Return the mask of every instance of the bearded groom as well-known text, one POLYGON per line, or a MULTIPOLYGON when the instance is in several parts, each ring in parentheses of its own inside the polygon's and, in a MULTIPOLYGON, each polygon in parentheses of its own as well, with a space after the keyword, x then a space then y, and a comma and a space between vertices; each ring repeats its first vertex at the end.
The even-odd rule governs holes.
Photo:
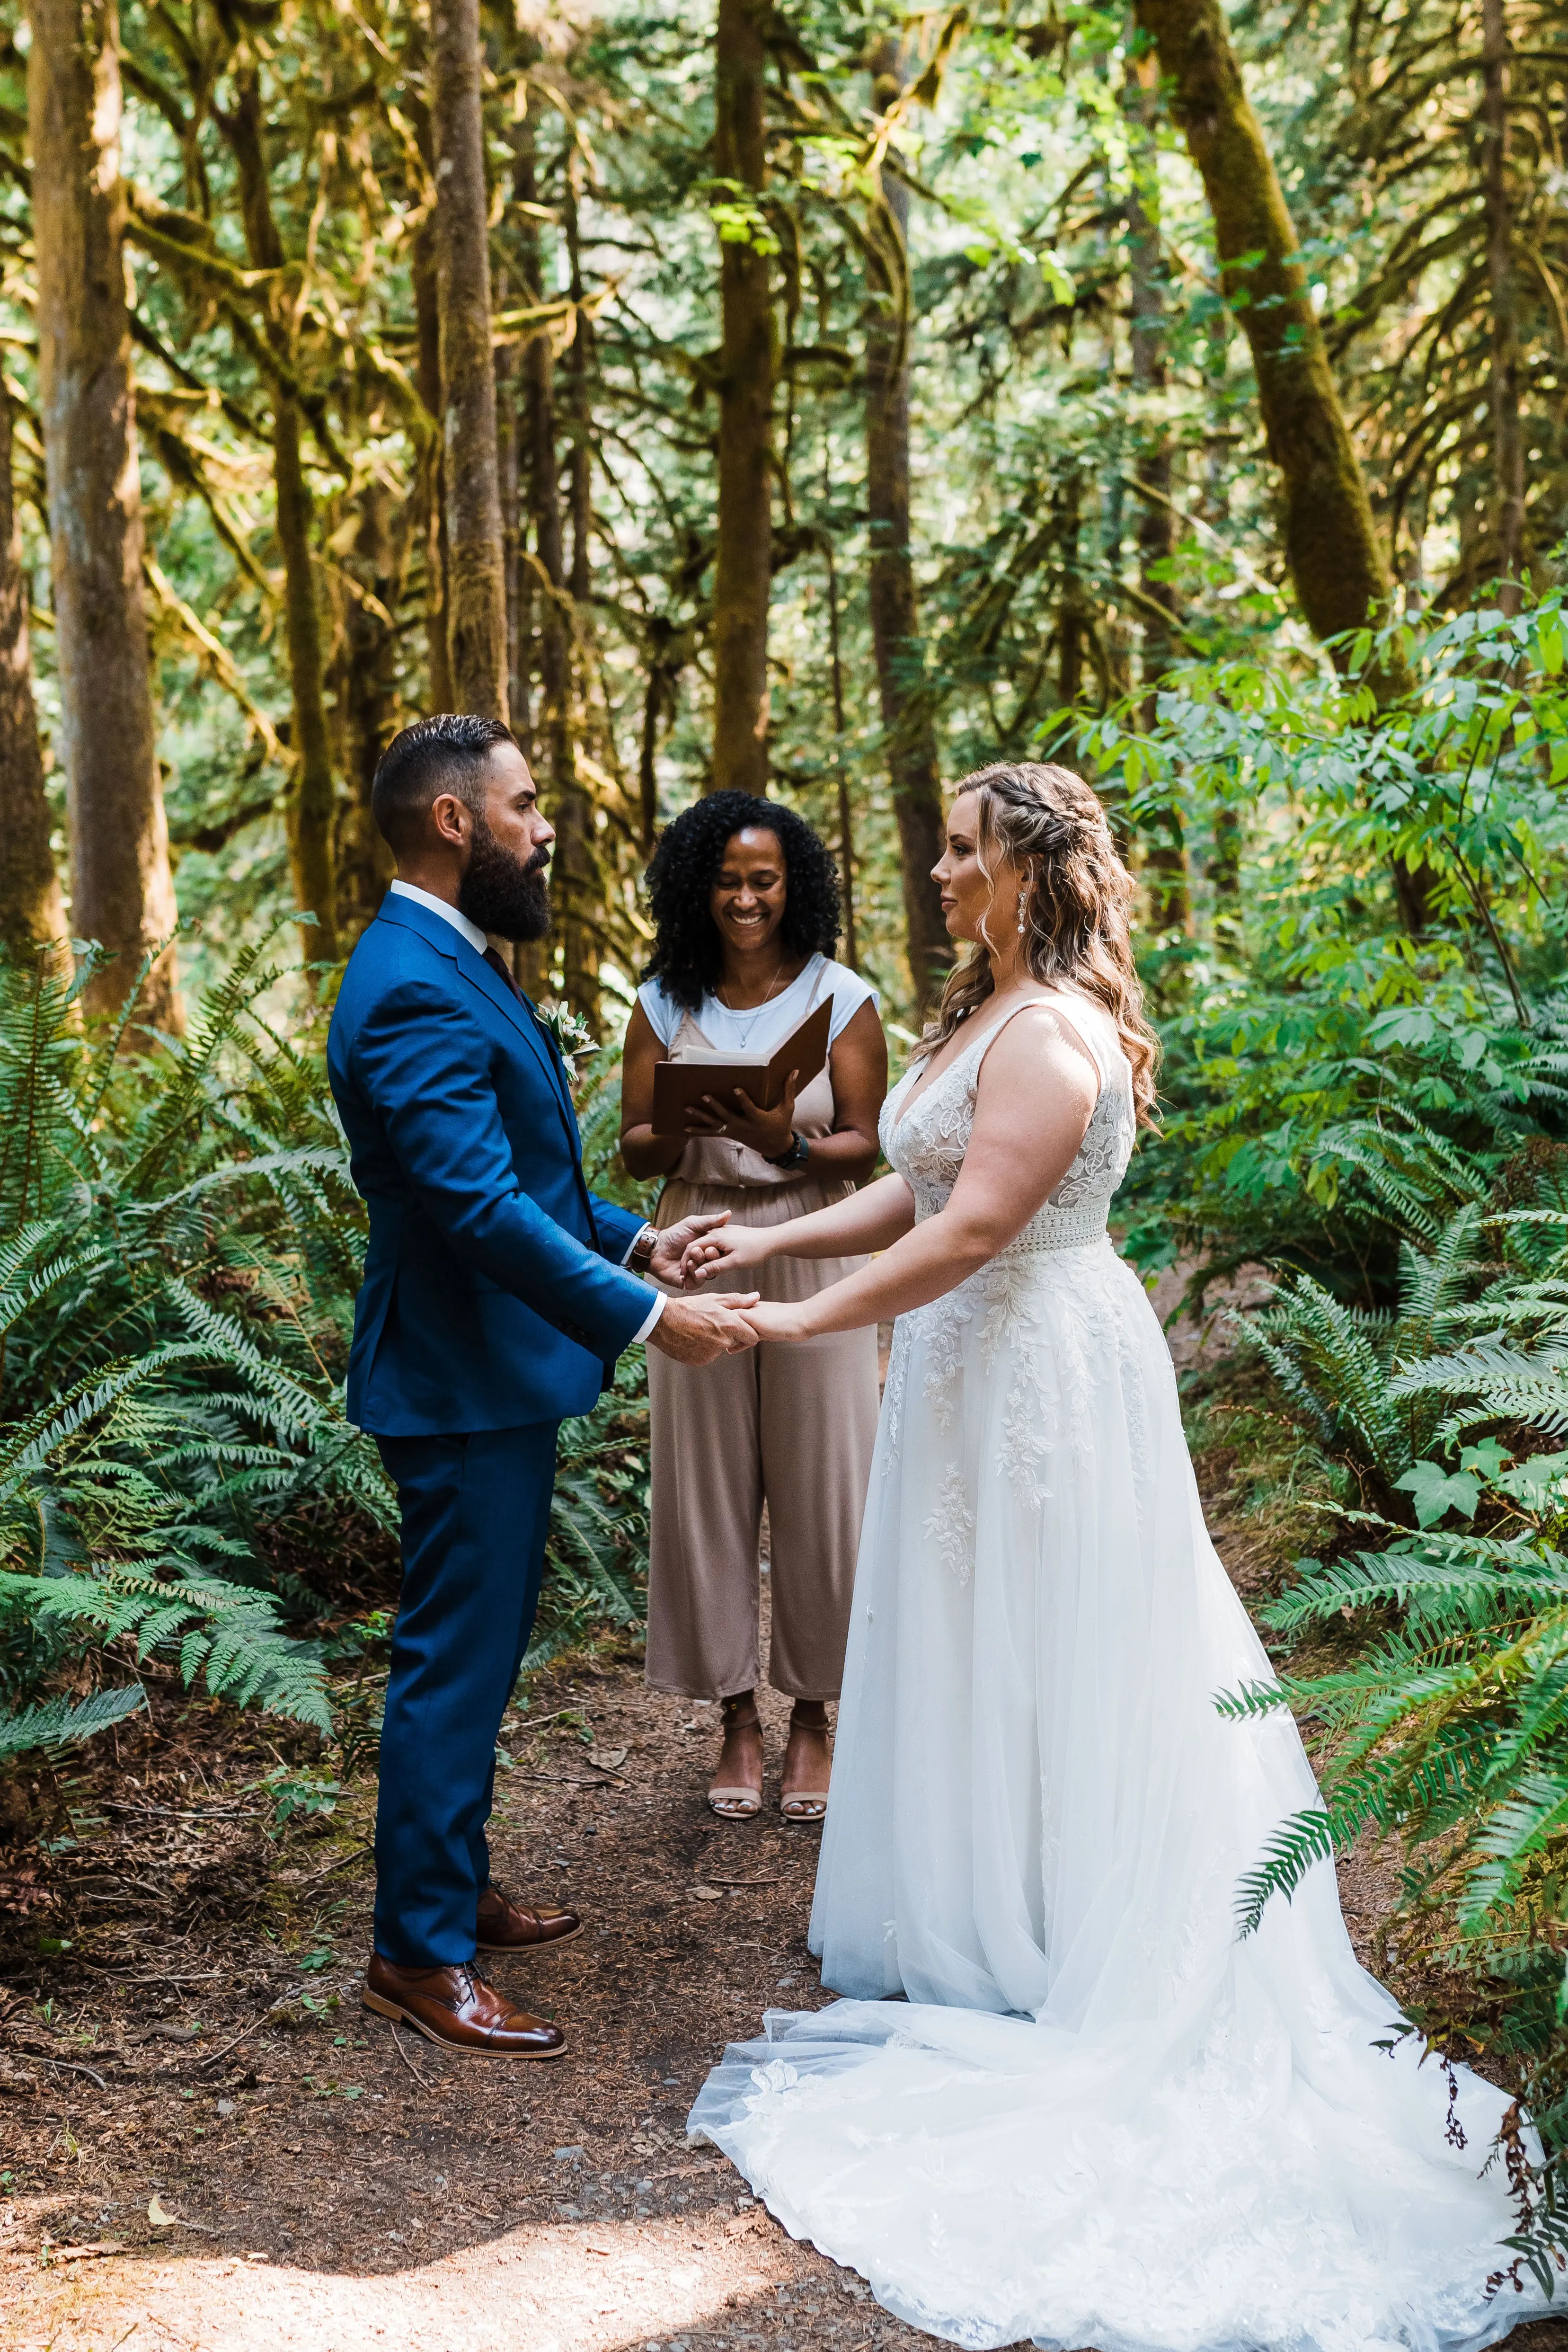
POLYGON ((557 1047, 486 934, 530 941, 547 933, 549 827, 525 760, 507 728, 487 719, 447 715, 423 719, 393 739, 375 771, 371 812, 396 860, 397 880, 350 959, 329 1028, 328 1071, 371 1227, 348 1374, 348 1416, 374 1436, 401 1504, 402 1577, 381 1750, 374 1946, 365 1981, 366 2005, 448 2046, 533 2058, 559 2057, 566 2044, 559 2027, 518 2007, 476 1968, 478 1951, 537 1957, 580 1930, 571 1911, 514 1903, 490 1881, 486 1839, 497 1738, 530 1634, 541 1578, 559 1420, 590 1411, 622 1349, 642 1340, 695 1364, 752 1343, 737 1300, 668 1298, 637 1278, 645 1270, 674 1284, 686 1243, 718 1219, 695 1218, 663 1234, 588 1191, 565 1069, 557 1047))

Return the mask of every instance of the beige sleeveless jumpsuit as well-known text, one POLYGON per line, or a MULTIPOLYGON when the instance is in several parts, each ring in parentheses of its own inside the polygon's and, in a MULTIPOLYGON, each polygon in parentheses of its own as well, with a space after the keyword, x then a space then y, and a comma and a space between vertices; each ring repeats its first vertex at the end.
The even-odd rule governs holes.
MULTIPOLYGON (((692 1697, 720 1698, 754 1687, 760 1678, 758 1543, 762 1504, 768 1506, 772 1612, 768 1681, 792 1698, 831 1699, 839 1695, 861 1522, 875 1436, 878 1405, 876 1333, 869 1328, 793 1344, 768 1343, 697 1369, 649 1351, 652 1437, 652 1529, 646 1679, 653 1687, 692 1697)), ((700 1137, 689 1142, 661 1198, 654 1223, 664 1229, 690 1213, 728 1210, 734 1223, 772 1226, 845 1198, 852 1184, 782 1171, 747 1148, 724 1138, 700 1137)), ((758 1289, 768 1301, 798 1302, 865 1264, 860 1256, 825 1260, 776 1259, 741 1277, 718 1277, 713 1288, 758 1289)), ((826 1067, 798 1097, 793 1125, 809 1139, 831 1133, 835 1111, 831 1075, 826 1067)), ((670 1059, 711 1047, 688 1013, 670 1045, 670 1059)))

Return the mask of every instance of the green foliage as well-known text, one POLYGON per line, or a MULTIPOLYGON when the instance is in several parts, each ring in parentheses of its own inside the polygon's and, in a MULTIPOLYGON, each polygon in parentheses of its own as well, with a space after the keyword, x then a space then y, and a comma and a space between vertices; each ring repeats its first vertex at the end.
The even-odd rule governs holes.
POLYGON ((1428 1249, 1457 1204, 1483 1199, 1512 1152, 1564 1129, 1568 1051, 1562 924, 1551 882, 1568 852, 1561 782, 1568 775, 1568 699, 1563 677, 1563 598, 1554 588, 1513 617, 1489 608, 1358 643, 1347 675, 1251 657, 1183 666, 1161 684, 1156 728, 1143 731, 1134 705, 1109 711, 1084 743, 1140 828, 1177 817, 1247 826, 1248 856, 1232 901, 1217 901, 1210 940, 1168 940, 1146 962, 1166 1050, 1165 1135, 1134 1164, 1134 1253, 1152 1265, 1199 1248, 1210 1276, 1258 1257, 1307 1270, 1336 1295, 1386 1300, 1395 1286, 1396 1237, 1408 1233, 1428 1249), (1422 877, 1427 929, 1413 936, 1395 898, 1396 866, 1422 877), (1407 693, 1379 708, 1364 678, 1397 655, 1414 679, 1407 693))
POLYGON ((1401 1908, 1431 1959, 1466 1978, 1494 2011, 1490 2038, 1517 2066, 1546 2151, 1540 2166, 1521 2147, 1507 2152, 1522 2228, 1511 2250, 1542 2275, 1562 2231, 1558 2212, 1568 2169, 1568 1984, 1562 1956, 1568 1880, 1568 1450, 1555 1443, 1568 1427, 1568 1220, 1559 1203, 1560 1156, 1516 1157, 1483 1200, 1480 1163, 1426 1137, 1408 1116, 1391 1123, 1381 1177, 1371 1130, 1358 1137, 1357 1176, 1385 1216, 1406 1202, 1415 1231, 1400 1241, 1398 1306, 1385 1313, 1344 1305, 1299 1274, 1245 1327, 1312 1440, 1352 1467, 1370 1507, 1342 1513, 1358 1548, 1334 1558, 1299 1560, 1295 1580, 1263 1611, 1265 1624, 1289 1646, 1328 1645, 1332 1663, 1220 1696, 1221 1712, 1239 1719, 1288 1704, 1317 1728, 1322 1803, 1279 1824, 1236 1892, 1239 1928, 1251 1933, 1270 1899, 1292 1895, 1309 1871, 1368 1831, 1400 1840, 1407 1856, 1401 1908))
POLYGON ((123 1720, 145 1705, 144 1694, 138 1684, 99 1690, 78 1704, 60 1697, 0 1716, 0 1766, 34 1748, 52 1754, 92 1737, 123 1720))
POLYGON ((172 1665, 183 1682, 330 1733, 323 1661, 292 1622, 320 1611, 298 1572, 350 1516, 390 1526, 392 1498, 373 1453, 343 1419, 340 1390, 362 1228, 340 1138, 307 1037, 287 1043, 272 1027, 265 1003, 282 975, 261 944, 246 954, 201 1007, 186 1038, 141 1056, 89 1036, 79 1023, 79 993, 92 960, 65 986, 45 966, 0 972, 0 1352, 6 1420, 0 1429, 0 1652, 10 1684, 28 1693, 68 1651, 172 1665))
MULTIPOLYGON (((329 1609, 335 1549, 349 1533, 390 1549, 396 1502, 372 1444, 343 1419, 342 1389, 364 1227, 309 1024, 285 1036, 267 1010, 281 972, 262 944, 246 954, 201 1007, 186 1038, 144 1058, 89 1039, 77 1018, 84 971, 67 987, 38 969, 0 971, 0 1355, 6 1419, 0 1426, 0 1681, 28 1703, 0 1733, 11 1751, 118 1720, 110 1693, 72 1714, 38 1695, 65 1656, 168 1664, 183 1683, 331 1734, 327 1658, 308 1627, 329 1609)), ((536 1664, 600 1625, 640 1622, 647 1529, 644 1392, 641 1363, 624 1364, 594 1413, 563 1428, 536 1664)), ((599 1055, 581 1079, 582 1122, 591 1176, 604 1182, 619 1134, 618 1060, 599 1055)))

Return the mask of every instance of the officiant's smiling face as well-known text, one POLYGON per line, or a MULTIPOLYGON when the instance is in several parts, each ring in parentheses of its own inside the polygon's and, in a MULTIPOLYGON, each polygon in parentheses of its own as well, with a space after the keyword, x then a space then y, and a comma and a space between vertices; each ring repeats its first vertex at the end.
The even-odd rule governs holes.
POLYGON ((749 956, 775 942, 784 915, 787 894, 787 875, 782 845, 776 833, 765 828, 747 828, 729 836, 709 893, 709 912, 727 948, 749 956))

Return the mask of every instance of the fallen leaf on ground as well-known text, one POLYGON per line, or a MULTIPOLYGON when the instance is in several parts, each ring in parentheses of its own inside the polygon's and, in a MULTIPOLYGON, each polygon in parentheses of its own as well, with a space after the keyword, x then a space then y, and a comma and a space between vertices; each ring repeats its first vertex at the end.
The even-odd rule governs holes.
POLYGON ((722 1900, 724 1891, 720 1888, 702 1884, 695 1884, 688 1890, 692 1898, 704 1902, 722 1900))
POLYGON ((51 2250, 53 2260, 68 2262, 118 2255, 127 2251, 123 2242, 105 2240, 84 2244, 62 2247, 57 2245, 51 2250))

